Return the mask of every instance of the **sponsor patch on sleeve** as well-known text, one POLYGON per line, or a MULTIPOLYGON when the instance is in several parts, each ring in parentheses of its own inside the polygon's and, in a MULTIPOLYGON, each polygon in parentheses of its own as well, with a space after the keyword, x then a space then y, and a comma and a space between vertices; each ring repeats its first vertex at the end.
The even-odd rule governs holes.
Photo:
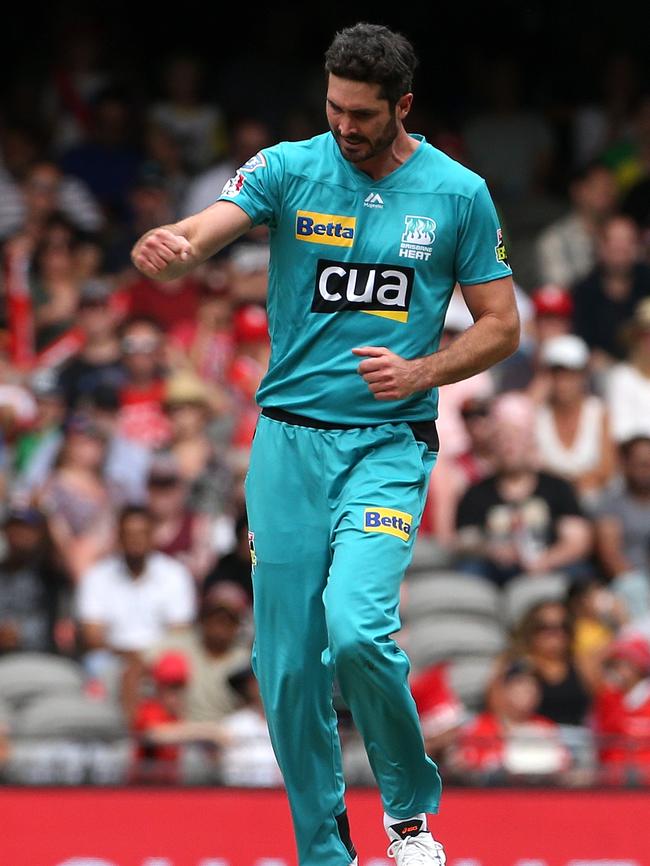
POLYGON ((226 182, 220 195, 233 198, 238 195, 245 183, 245 175, 239 170, 235 175, 226 182))
POLYGON ((250 173, 255 171, 256 169, 265 167, 267 165, 266 160, 262 152, 258 152, 239 168, 238 172, 245 172, 250 173))
POLYGON ((364 509, 363 522, 363 528, 365 532, 379 532, 395 536, 406 542, 410 538, 412 526, 412 515, 398 510, 381 507, 369 507, 364 509))
POLYGON ((497 244, 495 247, 495 254, 497 262, 502 263, 505 267, 509 267, 508 257, 505 245, 503 239, 502 229, 498 228, 496 232, 497 236, 497 244))

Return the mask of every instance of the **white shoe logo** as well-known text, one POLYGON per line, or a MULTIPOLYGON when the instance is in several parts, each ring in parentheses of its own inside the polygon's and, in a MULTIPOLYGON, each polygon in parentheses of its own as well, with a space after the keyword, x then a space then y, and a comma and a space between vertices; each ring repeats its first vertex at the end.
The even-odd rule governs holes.
POLYGON ((384 204, 383 200, 379 194, 370 192, 364 201, 364 206, 371 208, 383 208, 384 204))

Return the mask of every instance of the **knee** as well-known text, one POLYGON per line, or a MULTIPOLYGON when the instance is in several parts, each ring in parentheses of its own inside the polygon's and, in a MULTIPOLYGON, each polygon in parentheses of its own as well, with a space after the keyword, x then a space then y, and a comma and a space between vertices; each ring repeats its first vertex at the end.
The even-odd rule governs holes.
POLYGON ((364 633, 350 624, 341 623, 330 630, 330 649, 336 667, 357 665, 365 663, 377 653, 377 647, 372 637, 364 633))

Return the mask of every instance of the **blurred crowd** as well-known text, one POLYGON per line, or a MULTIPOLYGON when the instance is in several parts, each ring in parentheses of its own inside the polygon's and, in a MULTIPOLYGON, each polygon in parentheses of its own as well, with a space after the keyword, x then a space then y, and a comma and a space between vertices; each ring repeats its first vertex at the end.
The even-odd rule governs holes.
MULTIPOLYGON (((188 744, 225 784, 281 785, 250 663, 252 586, 243 485, 258 410, 254 397, 270 354, 265 306, 269 252, 266 229, 261 226, 181 279, 159 284, 133 269, 130 250, 142 233, 208 207, 243 161, 280 138, 306 137, 324 130, 319 114, 292 114, 279 130, 256 116, 228 115, 203 93, 201 63, 186 53, 169 58, 157 89, 134 118, 134 106, 97 51, 96 37, 80 30, 28 105, 18 88, 0 114, 0 486, 3 494, 0 560, 0 773, 9 772, 22 737, 67 736, 110 716, 119 735, 131 732, 130 781, 179 781, 188 744), (54 706, 58 681, 78 703, 54 706)), ((572 768, 575 778, 650 782, 650 96, 630 58, 614 57, 606 63, 600 100, 576 105, 562 124, 522 103, 517 66, 504 60, 491 63, 488 88, 460 126, 445 128, 435 119, 435 107, 418 106, 412 129, 486 177, 501 215, 517 286, 523 338, 516 354, 485 373, 440 389, 440 451, 419 536, 431 556, 417 583, 446 570, 504 597, 514 582, 561 578, 563 591, 538 600, 509 625, 506 645, 485 653, 491 666, 477 700, 467 707, 447 676, 446 659, 413 667, 413 687, 429 751, 457 778, 553 777, 572 768), (591 762, 578 760, 568 729, 594 735, 591 762)), ((457 288, 446 316, 443 347, 472 323, 457 288)), ((342 738, 354 753, 354 731, 342 738)))

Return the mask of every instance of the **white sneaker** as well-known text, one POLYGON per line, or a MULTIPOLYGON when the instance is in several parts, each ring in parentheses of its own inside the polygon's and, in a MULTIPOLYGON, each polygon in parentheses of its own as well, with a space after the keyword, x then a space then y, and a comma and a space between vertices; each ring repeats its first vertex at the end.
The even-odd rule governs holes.
POLYGON ((407 835, 403 838, 393 840, 387 850, 388 856, 395 859, 396 866, 446 866, 446 856, 442 844, 434 839, 428 830, 423 830, 414 835, 407 835))

